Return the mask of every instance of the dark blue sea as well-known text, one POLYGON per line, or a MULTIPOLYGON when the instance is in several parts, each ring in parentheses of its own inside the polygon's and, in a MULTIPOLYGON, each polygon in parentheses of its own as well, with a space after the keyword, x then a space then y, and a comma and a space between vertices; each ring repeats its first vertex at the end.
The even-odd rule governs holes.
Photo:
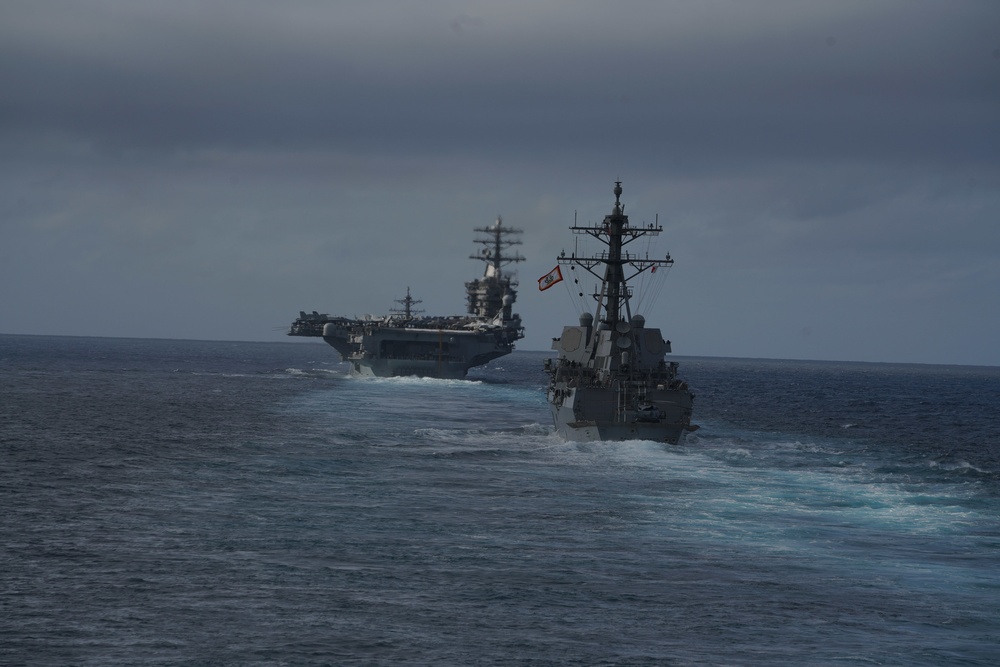
POLYGON ((257 343, 8 336, 0 338, 0 659, 2 665, 1000 665, 1000 368, 702 358, 678 358, 694 393, 697 431, 682 448, 647 442, 567 444, 553 436, 544 395, 543 353, 515 353, 471 374, 470 381, 348 378, 335 350, 320 343, 257 343))

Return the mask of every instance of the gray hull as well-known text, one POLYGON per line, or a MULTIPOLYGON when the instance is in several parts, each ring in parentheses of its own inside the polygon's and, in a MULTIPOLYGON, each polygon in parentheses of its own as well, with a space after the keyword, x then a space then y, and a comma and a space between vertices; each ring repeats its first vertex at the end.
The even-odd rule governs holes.
POLYGON ((469 369, 510 353, 514 346, 504 330, 479 332, 432 330, 369 326, 360 331, 346 331, 331 327, 322 339, 340 352, 344 361, 350 365, 350 374, 362 377, 390 377, 413 376, 447 379, 464 379, 469 369))
POLYGON ((448 362, 441 362, 426 360, 375 360, 350 361, 350 374, 359 377, 404 377, 413 376, 446 379, 465 379, 469 367, 464 363, 448 362))
POLYGON ((618 409, 622 402, 617 391, 605 388, 563 388, 549 391, 549 401, 557 433, 564 439, 579 442, 598 441, 648 440, 675 445, 682 445, 687 433, 698 428, 690 426, 690 419, 692 404, 689 391, 683 390, 653 390, 649 410, 639 411, 618 409))

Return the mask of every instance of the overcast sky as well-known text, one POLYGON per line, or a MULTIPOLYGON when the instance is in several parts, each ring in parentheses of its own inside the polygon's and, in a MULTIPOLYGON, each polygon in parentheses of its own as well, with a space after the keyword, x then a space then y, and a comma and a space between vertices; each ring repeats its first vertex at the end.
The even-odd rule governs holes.
POLYGON ((0 333, 281 341, 300 309, 350 316, 387 312, 409 287, 429 314, 464 313, 464 282, 480 275, 471 229, 496 220, 524 229, 518 310, 528 332, 518 349, 544 349, 579 312, 569 289, 537 290, 536 281, 574 241, 569 225, 600 221, 610 210, 617 178, 633 225, 658 219, 665 229, 652 252, 676 259, 655 304, 642 303, 649 325, 661 325, 678 355, 693 355, 1000 365, 1000 3, 995 0, 876 0, 496 1, 4 0, 0 5, 0 333))

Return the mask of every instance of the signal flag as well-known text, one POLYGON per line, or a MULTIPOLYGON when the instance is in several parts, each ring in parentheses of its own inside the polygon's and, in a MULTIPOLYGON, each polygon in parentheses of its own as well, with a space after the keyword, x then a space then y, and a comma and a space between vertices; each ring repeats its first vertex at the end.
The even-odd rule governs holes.
POLYGON ((563 280, 560 267, 556 266, 553 270, 544 276, 538 279, 539 290, 543 291, 555 284, 563 280))

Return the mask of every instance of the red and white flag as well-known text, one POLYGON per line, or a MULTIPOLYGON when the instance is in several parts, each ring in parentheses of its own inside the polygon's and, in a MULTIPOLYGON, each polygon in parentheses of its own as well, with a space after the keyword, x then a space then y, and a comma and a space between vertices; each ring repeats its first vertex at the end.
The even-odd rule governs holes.
POLYGON ((556 266, 553 270, 544 276, 538 279, 539 290, 543 291, 555 284, 563 280, 560 267, 556 266))

